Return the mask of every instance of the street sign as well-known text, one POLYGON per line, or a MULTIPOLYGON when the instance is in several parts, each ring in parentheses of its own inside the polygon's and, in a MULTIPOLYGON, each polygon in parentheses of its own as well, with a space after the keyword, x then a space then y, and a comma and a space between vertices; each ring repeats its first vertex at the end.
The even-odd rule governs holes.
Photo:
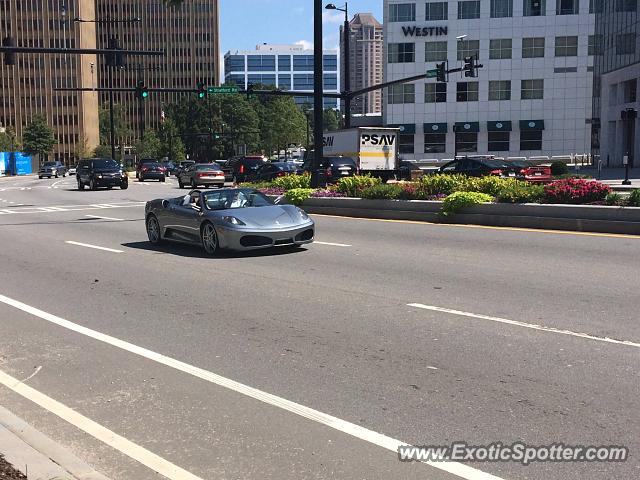
POLYGON ((437 69, 433 69, 431 70, 427 70, 426 73, 426 78, 436 78, 438 73, 438 71, 437 69))
POLYGON ((208 87, 207 91, 209 95, 210 94, 235 94, 239 92, 239 88, 236 86, 222 86, 220 87, 208 87))

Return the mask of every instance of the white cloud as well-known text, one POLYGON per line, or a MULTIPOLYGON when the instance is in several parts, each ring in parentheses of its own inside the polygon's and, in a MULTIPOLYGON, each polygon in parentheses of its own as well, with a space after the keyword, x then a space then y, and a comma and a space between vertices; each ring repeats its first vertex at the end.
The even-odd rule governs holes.
POLYGON ((334 24, 338 25, 344 23, 344 13, 334 10, 323 10, 323 23, 334 24))
POLYGON ((303 46, 304 49, 308 50, 312 50, 314 43, 306 40, 300 40, 294 43, 297 45, 299 45, 303 46))

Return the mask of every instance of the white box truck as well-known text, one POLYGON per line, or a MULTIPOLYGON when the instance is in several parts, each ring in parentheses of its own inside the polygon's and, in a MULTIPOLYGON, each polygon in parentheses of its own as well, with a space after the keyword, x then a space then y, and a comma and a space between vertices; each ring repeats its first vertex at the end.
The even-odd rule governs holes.
POLYGON ((359 127, 343 130, 325 132, 323 139, 323 157, 329 157, 340 156, 354 158, 360 172, 364 174, 368 173, 387 179, 394 177, 398 169, 398 143, 400 130, 396 128, 372 127, 359 127))

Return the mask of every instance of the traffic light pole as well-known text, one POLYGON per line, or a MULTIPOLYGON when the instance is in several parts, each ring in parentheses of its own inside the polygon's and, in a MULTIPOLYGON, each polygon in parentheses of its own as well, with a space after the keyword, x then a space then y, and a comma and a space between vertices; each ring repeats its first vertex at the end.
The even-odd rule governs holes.
POLYGON ((319 177, 319 173, 323 160, 323 99, 324 101, 323 92, 323 0, 314 0, 314 113, 314 154, 311 183, 313 187, 319 187, 322 182, 319 177))

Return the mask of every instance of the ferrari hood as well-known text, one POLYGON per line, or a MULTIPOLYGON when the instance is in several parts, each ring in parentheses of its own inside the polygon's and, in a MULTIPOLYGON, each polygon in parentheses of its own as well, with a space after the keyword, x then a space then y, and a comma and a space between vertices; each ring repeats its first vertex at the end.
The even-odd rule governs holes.
POLYGON ((226 210, 227 214, 234 216, 249 226, 252 225, 265 228, 277 228, 294 226, 303 223, 300 214, 294 206, 287 206, 273 205, 275 206, 254 207, 226 210))

